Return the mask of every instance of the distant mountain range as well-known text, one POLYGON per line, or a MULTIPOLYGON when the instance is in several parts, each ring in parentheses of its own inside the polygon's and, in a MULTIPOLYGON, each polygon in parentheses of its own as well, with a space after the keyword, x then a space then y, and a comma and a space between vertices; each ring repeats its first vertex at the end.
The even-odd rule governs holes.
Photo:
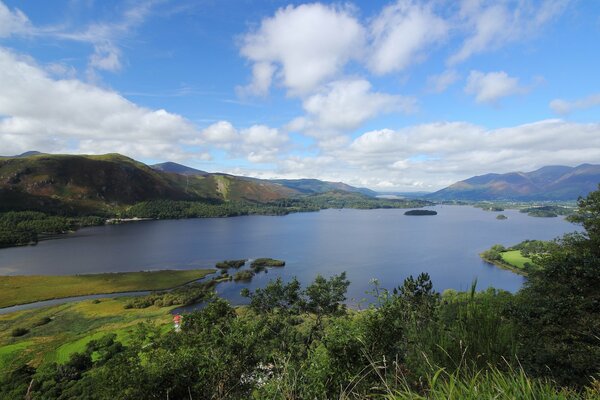
MULTIPOLYGON (((378 193, 366 188, 359 188, 351 186, 341 182, 331 182, 314 179, 277 179, 267 180, 238 176, 237 178, 254 182, 273 183, 293 190, 301 194, 317 194, 335 191, 340 191, 354 193, 359 193, 374 197, 378 193)), ((211 174, 207 172, 196 169, 172 162, 157 164, 151 166, 153 169, 165 172, 187 175, 197 175, 206 176, 211 174)), ((217 173, 211 175, 229 176, 234 176, 226 174, 217 173)))
MULTIPOLYGON (((360 196, 377 196, 377 192, 364 188, 358 188, 339 182, 330 182, 313 179, 282 179, 268 180, 217 173, 211 173, 172 162, 167 162, 150 166, 119 154, 93 155, 66 155, 46 154, 32 151, 14 156, 0 158, 0 210, 19 209, 95 210, 133 204, 141 201, 157 199, 184 200, 199 200, 215 202, 230 201, 246 201, 262 203, 281 199, 334 192, 360 196)), ((502 174, 487 174, 466 179, 434 193, 410 194, 430 200, 464 200, 469 201, 492 200, 574 200, 597 189, 600 182, 600 165, 584 164, 577 167, 549 166, 527 173, 517 172, 502 174)))
POLYGON ((585 196, 590 192, 598 189, 600 181, 600 165, 583 164, 576 167, 558 166, 547 166, 531 172, 514 172, 502 174, 496 174, 492 173, 473 177, 456 183, 442 190, 430 194, 424 197, 431 200, 465 200, 469 201, 492 200, 516 200, 520 201, 539 200, 555 200, 560 201, 575 200, 580 196, 585 196))
POLYGON ((67 212, 77 211, 82 212, 134 204, 141 201, 158 199, 181 200, 199 200, 211 202, 234 201, 266 202, 299 196, 334 191, 362 195, 373 192, 343 184, 312 180, 283 180, 273 181, 216 173, 210 173, 170 162, 150 166, 119 154, 93 155, 60 155, 29 152, 18 156, 0 158, 0 210, 29 209, 63 210, 67 212))

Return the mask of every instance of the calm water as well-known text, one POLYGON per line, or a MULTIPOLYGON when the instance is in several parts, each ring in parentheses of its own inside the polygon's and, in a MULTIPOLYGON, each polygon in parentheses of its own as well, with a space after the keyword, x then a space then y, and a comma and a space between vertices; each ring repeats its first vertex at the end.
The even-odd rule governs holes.
POLYGON ((476 277, 480 290, 489 286, 515 291, 522 285, 522 277, 481 262, 478 254, 496 243, 511 245, 526 239, 552 239, 578 227, 558 218, 533 218, 512 210, 503 212, 509 219, 501 222, 495 219, 497 214, 466 206, 436 206, 437 216, 403 216, 404 210, 326 210, 315 213, 301 213, 281 217, 255 216, 230 218, 148 221, 83 229, 61 239, 45 241, 33 246, 0 250, 0 274, 66 274, 213 267, 215 262, 225 259, 271 257, 285 260, 288 265, 256 276, 251 284, 222 284, 217 291, 236 302, 241 286, 258 287, 277 276, 285 278, 296 276, 304 283, 310 282, 318 274, 329 275, 347 271, 351 283, 349 298, 362 299, 371 288, 369 281, 376 277, 384 287, 391 288, 401 284, 408 275, 416 275, 424 271, 430 274, 437 290, 449 288, 466 290, 476 277))

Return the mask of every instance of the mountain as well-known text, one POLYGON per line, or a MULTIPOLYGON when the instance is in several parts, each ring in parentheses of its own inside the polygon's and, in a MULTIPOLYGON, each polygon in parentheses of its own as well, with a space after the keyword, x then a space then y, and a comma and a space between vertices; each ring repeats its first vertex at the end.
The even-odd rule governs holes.
POLYGON ((0 160, 2 158, 15 158, 26 157, 34 155, 37 155, 44 154, 38 151, 28 151, 21 154, 12 156, 0 156, 0 160))
POLYGON ((375 197, 378 193, 366 188, 359 188, 351 186, 341 182, 330 182, 313 179, 275 179, 270 181, 280 184, 304 194, 313 194, 324 193, 334 191, 339 191, 355 193, 360 193, 368 196, 375 197))
MULTIPOLYGON (((276 179, 268 180, 246 177, 234 177, 239 179, 245 180, 256 183, 273 183, 290 189, 301 194, 317 194, 335 191, 341 191, 353 193, 359 193, 374 197, 378 193, 366 188, 359 188, 351 186, 341 182, 329 182, 316 179, 276 179)), ((199 170, 180 164, 172 162, 166 162, 164 163, 152 165, 151 168, 159 171, 184 175, 196 175, 205 176, 216 175, 228 177, 233 177, 232 175, 217 173, 212 174, 204 171, 199 170)))
POLYGON ((172 162, 163 162, 165 163, 156 164, 149 166, 154 169, 162 172, 173 173, 184 175, 193 175, 204 176, 209 175, 209 173, 201 170, 196 169, 180 164, 172 162))
POLYGON ((473 177, 456 183, 446 188, 425 197, 434 200, 469 200, 473 201, 486 200, 557 200, 562 201, 575 200, 580 196, 585 196, 592 191, 597 190, 600 182, 600 165, 583 164, 576 167, 560 166, 547 166, 531 172, 514 172, 502 174, 496 174, 492 173, 473 177))
POLYGON ((236 176, 215 174, 197 175, 163 172, 152 168, 142 163, 118 154, 94 155, 62 155, 37 154, 29 156, 0 158, 0 210, 21 209, 52 209, 84 212, 133 204, 142 201, 156 199, 187 200, 203 200, 215 202, 234 200, 264 202, 296 196, 299 192, 275 183, 264 181, 257 182, 236 176))

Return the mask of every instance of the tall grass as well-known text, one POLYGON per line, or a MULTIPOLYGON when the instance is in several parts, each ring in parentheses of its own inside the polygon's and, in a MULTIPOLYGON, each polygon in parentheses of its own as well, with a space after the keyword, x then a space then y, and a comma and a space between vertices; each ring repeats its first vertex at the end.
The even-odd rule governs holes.
POLYGON ((516 329, 512 323, 502 315, 502 311, 507 305, 507 297, 503 293, 492 290, 476 293, 476 281, 472 284, 470 292, 444 296, 442 300, 445 304, 440 308, 436 319, 425 326, 409 333, 413 346, 408 350, 415 366, 427 366, 423 361, 423 355, 428 360, 430 364, 440 366, 449 371, 460 369, 463 364, 468 363, 470 367, 480 369, 493 365, 499 368, 503 368, 507 365, 507 361, 516 361, 517 342, 516 329))
POLYGON ((567 389, 560 389, 548 381, 536 380, 528 377, 522 369, 502 371, 495 367, 486 370, 474 372, 467 372, 459 370, 452 372, 448 372, 444 369, 439 369, 434 373, 427 376, 428 389, 423 393, 418 393, 410 389, 407 385, 403 388, 387 395, 387 400, 442 400, 480 400, 485 399, 554 400, 573 399, 590 400, 600 398, 600 391, 589 388, 586 392, 580 393, 567 389))

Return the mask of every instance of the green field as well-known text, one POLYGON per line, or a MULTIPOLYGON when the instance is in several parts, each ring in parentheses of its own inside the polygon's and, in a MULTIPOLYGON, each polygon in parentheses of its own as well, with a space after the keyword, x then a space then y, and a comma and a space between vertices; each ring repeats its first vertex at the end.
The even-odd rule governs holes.
POLYGON ((108 333, 116 333, 119 340, 126 343, 135 330, 137 325, 142 322, 164 325, 166 330, 170 327, 171 319, 169 312, 173 307, 160 308, 153 306, 143 309, 125 309, 126 297, 116 299, 102 299, 98 302, 86 301, 0 315, 0 371, 4 371, 23 362, 30 362, 34 365, 38 365, 43 361, 65 362, 71 354, 84 350, 87 343, 108 333), (25 335, 17 338, 11 336, 12 329, 23 327, 31 331, 25 335), (35 326, 44 317, 52 318, 50 322, 41 326, 35 326))
POLYGON ((197 269, 193 270, 168 270, 145 272, 106 273, 98 274, 63 276, 44 276, 40 275, 28 276, 0 276, 0 307, 5 307, 50 299, 85 295, 148 290, 162 290, 175 287, 204 277, 214 272, 214 269, 197 269))
POLYGON ((520 269, 525 269, 525 263, 533 264, 532 260, 522 255, 520 250, 509 250, 511 251, 502 252, 501 255, 503 261, 510 265, 520 269))

